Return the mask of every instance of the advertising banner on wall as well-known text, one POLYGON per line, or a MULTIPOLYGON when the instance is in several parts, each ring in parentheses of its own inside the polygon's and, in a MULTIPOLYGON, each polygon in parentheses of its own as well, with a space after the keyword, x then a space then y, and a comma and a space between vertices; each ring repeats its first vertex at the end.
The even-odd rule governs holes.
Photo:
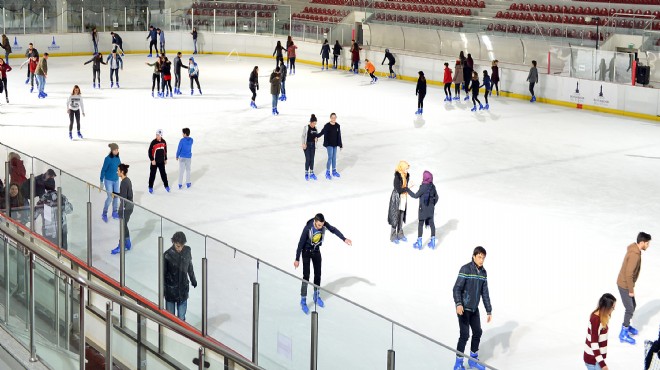
POLYGON ((593 81, 570 78, 564 79, 564 85, 563 89, 566 100, 574 103, 580 107, 580 105, 587 105, 615 109, 617 108, 618 92, 616 84, 607 83, 600 81, 593 81))
POLYGON ((617 108, 618 92, 617 85, 609 83, 605 83, 600 81, 589 81, 590 84, 593 85, 592 94, 590 98, 590 102, 586 103, 587 104, 595 106, 615 109, 617 108))
POLYGON ((588 83, 591 81, 587 81, 574 78, 565 78, 564 81, 563 90, 566 101, 573 102, 579 106, 585 104, 591 104, 590 99, 592 95, 592 86, 588 83))

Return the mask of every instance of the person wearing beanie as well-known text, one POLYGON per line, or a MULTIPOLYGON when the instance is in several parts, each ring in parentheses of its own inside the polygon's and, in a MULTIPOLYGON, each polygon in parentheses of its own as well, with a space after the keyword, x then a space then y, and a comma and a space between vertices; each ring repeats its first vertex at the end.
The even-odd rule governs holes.
POLYGON ((463 67, 460 60, 456 60, 454 75, 453 79, 454 87, 455 91, 453 100, 460 100, 461 83, 462 84, 465 82, 463 72, 463 67))
POLYGON ((452 71, 449 67, 449 63, 444 63, 444 74, 443 78, 444 88, 444 92, 446 96, 444 100, 444 101, 449 102, 451 102, 452 98, 451 93, 452 75, 452 71))
POLYGON ((186 187, 189 188, 191 187, 191 182, 190 177, 192 152, 193 138, 190 137, 190 128, 183 128, 182 133, 183 137, 179 142, 176 154, 176 160, 179 161, 179 169, 178 188, 182 190, 184 172, 186 176, 186 187))
POLYGON ((105 188, 107 196, 104 205, 101 217, 104 222, 108 222, 107 212, 111 202, 112 202, 112 219, 119 219, 118 208, 118 198, 113 197, 113 193, 120 193, 120 181, 116 170, 121 162, 119 155, 119 146, 115 143, 111 143, 107 145, 110 149, 110 153, 105 157, 100 174, 100 181, 99 192, 105 188))
POLYGON ((162 138, 163 132, 162 128, 156 131, 156 138, 152 140, 148 150, 148 155, 151 163, 150 168, 150 173, 149 177, 148 190, 150 194, 153 194, 153 186, 157 169, 160 173, 161 179, 167 192, 170 192, 169 184, 165 167, 167 163, 167 146, 166 141, 162 138))
POLYGON ((317 178, 313 171, 316 146, 316 142, 318 141, 319 134, 316 128, 317 120, 316 116, 312 114, 308 125, 304 126, 303 130, 302 139, 302 148, 304 152, 305 156, 305 180, 307 181, 310 179, 317 180, 317 178))
POLYGON ((403 231, 403 225, 406 221, 407 205, 407 188, 411 186, 410 181, 410 176, 408 172, 409 166, 408 162, 402 160, 398 164, 395 170, 393 185, 393 189, 389 203, 388 214, 388 222, 391 226, 390 240, 395 244, 399 244, 400 241, 407 242, 407 239, 403 231))
POLYGON ((186 245, 186 237, 183 232, 178 231, 171 237, 172 246, 163 254, 164 296, 166 303, 166 310, 172 314, 177 316, 180 320, 186 321, 187 303, 189 295, 189 285, 192 284, 193 288, 197 288, 197 281, 195 275, 193 266, 191 248, 186 245))
POLYGON ((189 64, 188 68, 190 81, 191 95, 195 94, 194 93, 193 84, 194 81, 196 83, 199 94, 202 95, 202 93, 198 77, 199 77, 199 69, 198 65, 193 57, 189 57, 189 64))
POLYGON ((408 187, 407 192, 413 199, 419 199, 418 216, 419 223, 418 226, 418 236, 417 241, 414 245, 414 248, 422 250, 422 241, 423 229, 425 225, 431 229, 431 239, 427 246, 434 250, 436 246, 434 215, 435 206, 438 201, 438 196, 437 191, 433 183, 433 175, 428 171, 423 171, 423 181, 417 192, 412 192, 408 187))
POLYGON ((423 70, 418 72, 419 76, 417 81, 416 90, 416 94, 418 98, 418 108, 415 114, 419 115, 423 113, 423 102, 426 94, 427 86, 425 76, 423 70))

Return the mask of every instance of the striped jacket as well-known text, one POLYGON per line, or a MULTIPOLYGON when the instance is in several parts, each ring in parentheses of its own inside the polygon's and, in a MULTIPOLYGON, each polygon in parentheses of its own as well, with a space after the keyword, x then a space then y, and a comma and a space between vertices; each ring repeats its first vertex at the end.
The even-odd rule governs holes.
POLYGON ((602 327, 601 324, 600 317, 593 312, 591 315, 587 333, 583 358, 585 363, 593 365, 597 364, 602 368, 606 367, 605 359, 607 355, 608 327, 602 327))
POLYGON ((487 283, 487 273, 484 267, 478 268, 473 261, 461 267, 455 284, 453 290, 453 295, 456 307, 462 305, 465 311, 476 312, 481 298, 488 314, 491 314, 492 310, 487 283))

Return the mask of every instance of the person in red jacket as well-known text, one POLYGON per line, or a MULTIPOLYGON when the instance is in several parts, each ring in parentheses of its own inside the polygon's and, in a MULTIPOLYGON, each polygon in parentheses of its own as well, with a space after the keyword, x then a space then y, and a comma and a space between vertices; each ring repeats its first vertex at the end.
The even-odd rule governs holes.
POLYGON ((0 57, 0 72, 1 76, 0 83, 0 94, 4 90, 6 98, 6 102, 9 103, 8 94, 7 75, 6 73, 12 70, 11 66, 10 65, 6 63, 4 59, 0 57))
MULTIPOLYGON (((26 80, 26 84, 30 82, 31 86, 30 93, 32 93, 34 88, 35 74, 36 68, 38 64, 39 58, 38 56, 34 55, 29 57, 26 61, 21 64, 20 69, 22 69, 25 64, 28 63, 28 79, 26 80)), ((37 83, 38 85, 38 80, 37 83)))
POLYGON ((361 49, 358 44, 355 40, 352 40, 352 45, 350 51, 351 51, 352 65, 351 70, 350 68, 349 72, 351 71, 355 74, 359 74, 359 67, 358 67, 360 59, 360 51, 361 49))
POLYGON ((296 51, 297 47, 292 40, 290 44, 287 48, 287 62, 289 71, 289 75, 294 74, 295 74, 295 67, 296 51))
POLYGON ((26 170, 23 162, 19 154, 14 152, 9 152, 8 158, 10 165, 10 183, 15 183, 20 187, 27 180, 26 175, 26 170))
POLYGON ((444 90, 446 97, 444 101, 448 101, 451 102, 452 98, 451 89, 451 85, 453 80, 452 77, 452 71, 449 67, 449 63, 444 63, 445 68, 444 69, 444 75, 443 80, 444 86, 444 90))
POLYGON ((608 324, 616 304, 616 299, 612 294, 604 293, 599 300, 598 307, 590 314, 589 324, 584 347, 583 359, 588 370, 593 370, 600 369, 607 370, 608 367, 605 361, 607 356, 608 332, 608 324))

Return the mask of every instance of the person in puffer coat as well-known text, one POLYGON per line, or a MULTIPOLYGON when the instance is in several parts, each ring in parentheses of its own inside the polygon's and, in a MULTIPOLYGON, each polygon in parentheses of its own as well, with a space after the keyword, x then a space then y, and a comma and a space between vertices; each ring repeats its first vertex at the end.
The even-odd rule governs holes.
POLYGON ((189 284, 196 288, 197 282, 194 272, 192 260, 191 248, 184 244, 187 242, 185 234, 179 230, 172 236, 171 240, 173 244, 163 255, 164 261, 164 294, 167 311, 184 321, 186 320, 187 302, 189 295, 189 284))
POLYGON ((392 226, 390 239, 393 243, 398 244, 400 240, 406 242, 407 240, 403 232, 403 225, 406 221, 407 199, 407 189, 410 185, 409 181, 410 175, 408 174, 409 164, 405 161, 400 161, 395 171, 393 184, 394 188, 391 195, 388 212, 388 223, 392 226))
POLYGON ((417 192, 413 192, 407 188, 407 192, 412 198, 419 199, 419 208, 418 218, 419 222, 418 229, 418 237, 417 241, 414 245, 414 248, 422 250, 422 238, 424 225, 431 228, 431 241, 427 244, 430 248, 434 249, 436 245, 434 215, 435 205, 438 201, 438 194, 433 182, 433 175, 428 171, 423 171, 423 181, 417 192))
POLYGON ((453 100, 460 100, 460 97, 461 85, 465 82, 463 74, 463 67, 460 60, 456 60, 455 69, 453 80, 455 90, 455 94, 454 95, 453 100))

